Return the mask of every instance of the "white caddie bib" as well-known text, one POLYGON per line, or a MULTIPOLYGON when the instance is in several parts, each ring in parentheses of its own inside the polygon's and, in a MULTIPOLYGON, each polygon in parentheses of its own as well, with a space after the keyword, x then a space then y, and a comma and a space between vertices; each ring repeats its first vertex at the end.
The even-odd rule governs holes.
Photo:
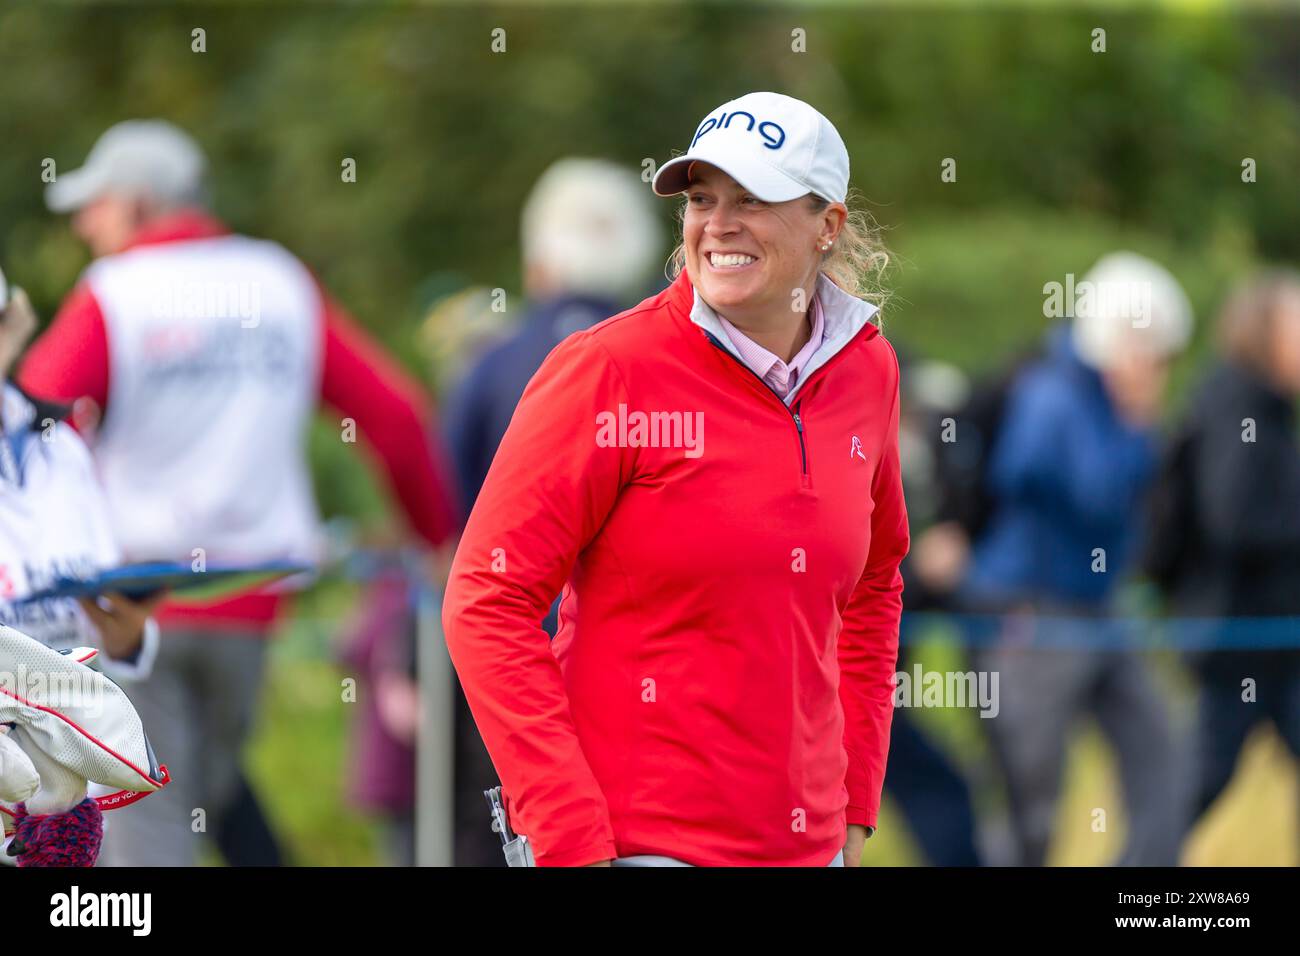
POLYGON ((138 247, 94 262, 84 275, 101 309, 109 343, 109 393, 104 422, 92 444, 117 543, 128 560, 191 560, 201 553, 210 561, 315 560, 319 557, 319 518, 304 450, 320 387, 324 335, 322 298, 307 268, 276 243, 234 235, 138 247))

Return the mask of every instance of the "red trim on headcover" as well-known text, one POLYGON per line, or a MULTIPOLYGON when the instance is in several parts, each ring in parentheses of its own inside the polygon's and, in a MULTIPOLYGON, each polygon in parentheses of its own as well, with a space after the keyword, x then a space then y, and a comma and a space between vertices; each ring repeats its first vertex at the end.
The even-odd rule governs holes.
MULTIPOLYGON (((140 791, 120 790, 112 793, 98 796, 93 798, 101 812, 105 812, 117 809, 133 804, 157 791, 140 791)), ((160 765, 160 786, 166 786, 171 780, 166 765, 160 765)), ((1 805, 0 812, 16 820, 19 814, 1 805)))
MULTIPOLYGON (((113 793, 99 796, 94 798, 101 811, 108 811, 118 809, 133 804, 157 791, 140 791, 120 790, 113 793)), ((170 777, 165 765, 160 765, 159 769, 160 777, 160 788, 170 783, 170 777)))
POLYGON ((0 686, 0 692, 18 701, 27 706, 55 716, 76 730, 76 731, 127 766, 156 787, 165 786, 165 781, 156 780, 143 771, 128 760, 61 713, 50 708, 32 702, 0 686))

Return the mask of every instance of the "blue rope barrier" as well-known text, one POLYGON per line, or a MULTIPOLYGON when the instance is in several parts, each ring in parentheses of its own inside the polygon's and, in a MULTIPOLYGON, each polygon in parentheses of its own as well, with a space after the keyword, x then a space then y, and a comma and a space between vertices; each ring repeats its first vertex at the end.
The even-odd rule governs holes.
POLYGON ((1104 650, 1231 650, 1248 651, 1300 649, 1300 617, 1216 618, 1157 618, 1133 615, 1108 617, 1047 614, 965 614, 925 611, 904 612, 900 640, 907 645, 935 635, 936 630, 964 645, 976 647, 1000 644, 1104 650))

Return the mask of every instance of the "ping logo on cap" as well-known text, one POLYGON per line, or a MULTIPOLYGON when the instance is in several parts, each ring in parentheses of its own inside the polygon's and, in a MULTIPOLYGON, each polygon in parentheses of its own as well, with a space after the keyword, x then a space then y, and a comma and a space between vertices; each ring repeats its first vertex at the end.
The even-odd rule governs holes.
POLYGON ((756 91, 713 108, 698 125, 686 152, 665 162, 656 173, 651 186, 657 195, 667 196, 685 192, 690 186, 690 167, 696 160, 716 167, 762 201, 776 203, 789 201, 812 192, 831 202, 844 202, 847 194, 849 161, 845 144, 828 119, 806 103, 783 94, 756 91), (708 138, 709 134, 721 130, 730 132, 708 138))
POLYGON ((740 110, 729 113, 724 112, 716 117, 710 116, 702 122, 690 144, 691 149, 707 133, 720 128, 729 128, 736 117, 748 117, 748 124, 746 131, 753 132, 757 122, 757 131, 767 149, 777 150, 784 144, 786 137, 784 129, 777 123, 770 121, 758 122, 753 114, 740 110))

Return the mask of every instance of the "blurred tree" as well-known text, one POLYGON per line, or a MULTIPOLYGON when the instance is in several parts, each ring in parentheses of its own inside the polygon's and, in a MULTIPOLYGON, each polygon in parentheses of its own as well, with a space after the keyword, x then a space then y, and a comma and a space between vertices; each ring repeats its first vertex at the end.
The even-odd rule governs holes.
MULTIPOLYGON (((1283 12, 1189 14, 1166 10, 931 9, 820 7, 657 6, 286 6, 266 4, 54 8, 20 0, 0 11, 0 57, 11 79, 0 92, 6 146, 0 157, 0 261, 48 317, 86 263, 86 253, 42 203, 41 163, 49 157, 64 171, 78 164, 103 128, 130 116, 161 115, 191 128, 210 154, 215 208, 238 229, 279 240, 303 257, 347 305, 422 375, 414 330, 430 304, 420 292, 437 273, 508 292, 519 303, 518 215, 523 200, 540 171, 563 154, 606 156, 639 171, 683 148, 706 110, 749 89, 774 88, 807 99, 833 118, 849 144, 856 184, 905 257, 889 318, 893 331, 963 365, 982 366, 1041 328, 1041 285, 1068 271, 1080 272, 1116 242, 1161 252, 1193 288, 1199 311, 1212 309, 1225 281, 1256 259, 1300 259, 1300 195, 1290 176, 1300 165, 1296 14, 1283 12), (1259 181, 1242 183, 1241 162, 1254 158, 1259 181), (957 182, 939 179, 943 159, 956 159, 957 182), (1092 30, 1106 29, 1107 52, 1092 52, 1092 30), (195 28, 206 30, 206 52, 190 48, 195 28), (506 51, 492 52, 492 30, 505 30, 506 51), (791 50, 795 29, 804 31, 807 53, 791 50), (344 182, 343 160, 355 160, 356 182, 344 182)), ((372 492, 348 490, 361 474, 337 442, 313 442, 326 510, 369 510, 372 492)))

